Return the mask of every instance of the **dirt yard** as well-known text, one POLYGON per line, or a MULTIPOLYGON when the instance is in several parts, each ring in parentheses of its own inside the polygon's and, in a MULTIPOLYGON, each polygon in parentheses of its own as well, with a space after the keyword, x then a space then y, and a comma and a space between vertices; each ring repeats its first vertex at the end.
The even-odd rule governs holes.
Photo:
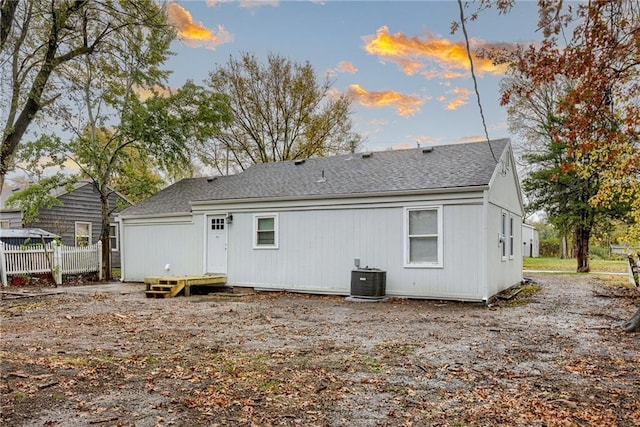
POLYGON ((438 301, 392 300, 382 303, 347 302, 345 298, 275 293, 234 296, 214 294, 170 299, 146 299, 139 284, 82 287, 29 289, 28 292, 65 292, 0 302, 1 336, 0 425, 13 426, 294 426, 556 426, 640 426, 640 335, 623 333, 620 326, 640 304, 640 293, 597 276, 533 275, 541 290, 528 297, 526 290, 512 300, 491 306, 438 301))

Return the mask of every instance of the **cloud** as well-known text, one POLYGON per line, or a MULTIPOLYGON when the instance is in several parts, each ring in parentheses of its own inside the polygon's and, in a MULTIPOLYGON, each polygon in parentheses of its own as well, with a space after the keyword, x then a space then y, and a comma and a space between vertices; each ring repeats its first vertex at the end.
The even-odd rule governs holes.
POLYGON ((215 50, 218 45, 230 42, 233 39, 223 26, 218 26, 215 32, 207 28, 202 23, 195 23, 190 12, 175 3, 168 3, 168 17, 170 22, 177 27, 178 38, 185 42, 188 46, 197 47, 203 46, 209 49, 215 50))
POLYGON ((400 116, 409 116, 419 111, 421 107, 429 98, 421 98, 414 95, 407 95, 392 91, 388 91, 372 92, 368 91, 357 84, 352 84, 348 90, 350 95, 359 101, 360 104, 366 107, 394 107, 400 116))
POLYGON ((484 136, 480 135, 468 135, 470 136, 461 137, 452 142, 454 143, 486 143, 486 139, 484 136))
POLYGON ((345 61, 340 61, 336 67, 328 70, 326 72, 327 77, 331 78, 335 77, 338 73, 346 73, 355 74, 358 70, 351 62, 345 61))
POLYGON ((250 9, 255 9, 263 6, 278 7, 280 2, 277 0, 240 0, 239 4, 241 8, 250 9))
MULTIPOLYGON (((396 63, 408 76, 419 72, 427 78, 438 76, 444 78, 452 78, 466 76, 470 68, 464 41, 454 42, 447 39, 439 38, 429 33, 421 37, 417 36, 411 37, 401 33, 391 34, 387 26, 381 26, 374 35, 364 36, 366 53, 379 56, 383 61, 390 61, 396 63), (430 70, 422 71, 428 64, 434 64, 438 66, 439 71, 430 70)), ((506 65, 494 65, 490 59, 474 52, 485 52, 494 48, 499 49, 513 49, 512 45, 504 43, 491 43, 477 39, 470 40, 475 71, 479 75, 487 73, 501 75, 506 71, 506 65)))
MULTIPOLYGON (((449 100, 446 106, 446 110, 455 110, 460 107, 466 105, 471 91, 467 89, 456 87, 449 92, 455 95, 453 99, 449 100)), ((442 102, 446 102, 446 97, 442 96, 437 99, 442 102)))
POLYGON ((337 70, 341 72, 344 72, 353 74, 357 72, 358 70, 351 62, 345 61, 341 61, 337 66, 337 70))
POLYGON ((403 142, 393 146, 393 150, 404 149, 413 149, 419 146, 423 146, 432 145, 436 144, 437 140, 431 136, 425 135, 421 135, 417 136, 408 134, 410 135, 404 135, 404 139, 408 142, 403 142))
POLYGON ((237 3, 241 8, 250 9, 255 9, 263 6, 278 7, 280 2, 277 0, 222 0, 206 0, 207 5, 211 7, 215 7, 219 4, 228 3, 237 3))
POLYGON ((158 86, 154 86, 153 88, 142 87, 136 86, 133 89, 140 97, 143 101, 151 97, 156 94, 162 97, 167 97, 171 95, 171 89, 158 86))

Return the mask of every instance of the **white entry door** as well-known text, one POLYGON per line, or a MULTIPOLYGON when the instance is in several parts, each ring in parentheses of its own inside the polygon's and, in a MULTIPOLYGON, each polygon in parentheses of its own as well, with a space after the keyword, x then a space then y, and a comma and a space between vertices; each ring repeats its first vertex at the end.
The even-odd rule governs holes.
POLYGON ((227 240, 227 236, 225 216, 207 216, 207 273, 217 273, 226 274, 227 270, 227 257, 226 253, 227 240))

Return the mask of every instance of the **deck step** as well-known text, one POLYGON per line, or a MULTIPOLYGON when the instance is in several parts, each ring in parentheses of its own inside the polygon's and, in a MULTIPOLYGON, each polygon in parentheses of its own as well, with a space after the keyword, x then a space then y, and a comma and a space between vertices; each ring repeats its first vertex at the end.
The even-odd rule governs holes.
POLYGON ((147 287, 146 294, 147 297, 164 298, 172 298, 182 293, 185 296, 190 296, 190 288, 193 286, 216 286, 220 287, 225 285, 227 280, 226 275, 220 275, 211 276, 209 275, 201 276, 189 276, 167 277, 148 277, 144 280, 147 287))
POLYGON ((166 298, 170 296, 170 292, 169 291, 157 290, 149 290, 144 292, 147 298, 166 298))

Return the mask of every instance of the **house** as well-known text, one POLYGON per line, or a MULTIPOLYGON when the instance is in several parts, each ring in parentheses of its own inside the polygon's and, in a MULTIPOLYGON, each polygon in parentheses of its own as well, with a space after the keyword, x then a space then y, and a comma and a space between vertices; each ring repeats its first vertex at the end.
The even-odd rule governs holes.
POLYGON ((258 289, 346 295, 350 293, 351 272, 358 259, 361 266, 386 270, 386 295, 402 297, 487 301, 490 297, 522 280, 522 199, 510 141, 503 139, 490 142, 460 144, 413 149, 354 154, 256 165, 236 175, 220 177, 184 179, 119 214, 122 239, 122 278, 126 281, 143 281, 146 276, 226 274, 229 285, 252 287, 258 289))
POLYGON ((0 228, 0 242, 6 243, 10 245, 15 245, 15 246, 35 244, 49 243, 61 237, 38 228, 0 228))
MULTIPOLYGON (((5 208, 6 199, 12 194, 25 188, 14 188, 3 191, 0 206, 0 228, 20 228, 24 227, 44 229, 59 236, 62 244, 70 246, 82 246, 96 243, 100 238, 102 221, 100 196, 90 181, 83 180, 75 183, 70 190, 65 186, 61 186, 53 190, 50 194, 62 203, 57 206, 39 210, 39 220, 27 224, 23 222, 21 210, 17 209, 9 209, 5 208)), ((112 254, 112 266, 118 269, 120 265, 120 244, 118 224, 113 219, 110 224, 110 231, 112 254)), ((110 209, 114 214, 131 204, 126 198, 114 191, 109 198, 110 209)))
POLYGON ((522 242, 523 246, 522 257, 539 257, 539 238, 538 231, 532 226, 523 222, 522 227, 522 242))

